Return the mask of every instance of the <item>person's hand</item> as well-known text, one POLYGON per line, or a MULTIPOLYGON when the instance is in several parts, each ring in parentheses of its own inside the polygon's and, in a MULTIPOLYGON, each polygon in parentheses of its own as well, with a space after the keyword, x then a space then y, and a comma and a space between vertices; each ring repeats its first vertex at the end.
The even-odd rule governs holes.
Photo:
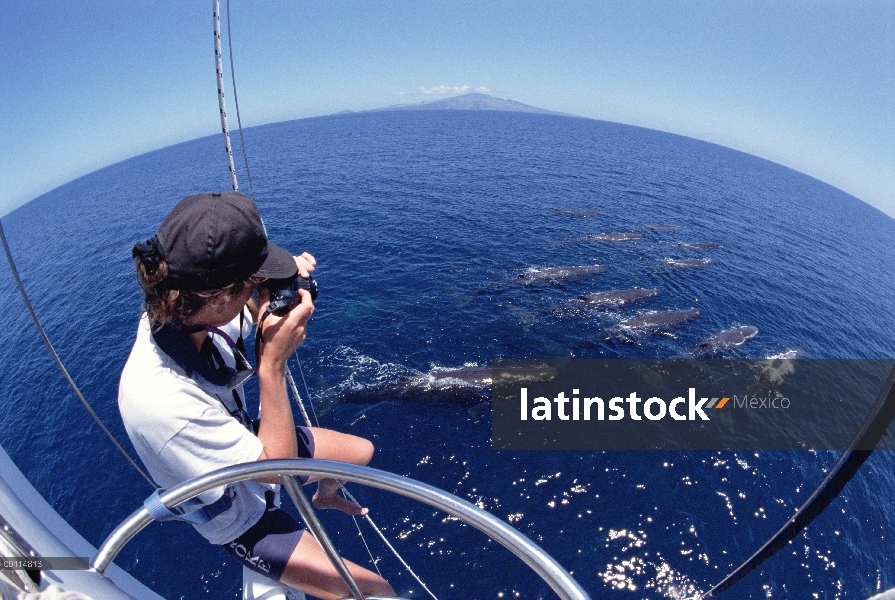
POLYGON ((298 256, 293 257, 296 263, 299 275, 304 278, 308 278, 310 274, 315 270, 316 260, 310 253, 305 252, 298 256))
MULTIPOLYGON (((261 344, 258 365, 259 373, 265 369, 270 369, 281 376, 285 369, 286 362, 304 340, 306 336, 306 324, 315 310, 309 291, 299 288, 300 303, 284 314, 279 316, 272 313, 268 314, 258 326, 261 327, 261 344)), ((270 293, 268 289, 260 288, 260 308, 261 314, 265 314, 270 300, 270 293)))

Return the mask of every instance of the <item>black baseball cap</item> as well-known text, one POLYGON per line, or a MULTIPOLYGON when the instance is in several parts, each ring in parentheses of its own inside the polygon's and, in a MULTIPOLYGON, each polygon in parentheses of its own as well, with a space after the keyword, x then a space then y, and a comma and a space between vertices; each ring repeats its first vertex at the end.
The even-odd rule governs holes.
POLYGON ((168 267, 167 279, 175 287, 195 291, 219 289, 251 277, 285 279, 296 275, 297 267, 291 254, 282 248, 269 242, 265 228, 256 204, 252 199, 237 192, 213 192, 187 196, 174 207, 162 223, 156 235, 160 252, 168 267))

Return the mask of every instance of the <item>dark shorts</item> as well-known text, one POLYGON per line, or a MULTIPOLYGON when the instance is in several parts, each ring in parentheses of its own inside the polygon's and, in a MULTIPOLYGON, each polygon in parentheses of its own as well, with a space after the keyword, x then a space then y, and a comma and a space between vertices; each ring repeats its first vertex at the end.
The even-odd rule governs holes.
POLYGON ((315 444, 313 436, 309 428, 304 426, 296 426, 296 434, 299 458, 313 458, 315 451, 315 444))
POLYGON ((242 535, 228 544, 224 544, 223 548, 237 559, 241 564, 250 569, 277 581, 281 578, 290 558, 305 531, 298 522, 286 512, 276 507, 270 507, 265 511, 260 520, 242 535))
MULTIPOLYGON (((273 502, 274 496, 273 492, 266 492, 265 497, 267 508, 261 518, 248 530, 230 543, 222 545, 224 549, 233 556, 243 565, 250 569, 275 580, 279 581, 291 556, 298 544, 304 531, 300 524, 286 512, 274 506, 273 502)), ((315 447, 313 436, 307 427, 299 426, 296 430, 299 458, 313 458, 315 447)), ((299 479, 302 484, 306 483, 308 477, 300 476, 299 479)))

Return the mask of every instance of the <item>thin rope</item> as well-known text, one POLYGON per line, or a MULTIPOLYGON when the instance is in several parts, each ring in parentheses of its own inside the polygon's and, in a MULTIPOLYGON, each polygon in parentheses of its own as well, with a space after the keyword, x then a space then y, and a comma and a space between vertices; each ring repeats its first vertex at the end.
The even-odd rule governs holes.
POLYGON ((250 188, 250 193, 253 200, 255 199, 255 195, 247 157, 240 114, 235 76, 232 46, 232 40, 230 22, 230 0, 227 0, 226 4, 227 20, 227 28, 229 59, 231 75, 231 81, 233 92, 241 144, 245 167, 250 188))
MULTIPOLYGON (((373 565, 378 574, 384 579, 385 578, 378 566, 379 559, 375 559, 371 550, 365 538, 355 515, 351 515, 353 521, 358 531, 359 536, 367 551, 373 565)), ((345 493, 347 494, 347 490, 345 493)))
POLYGON ((65 378, 83 405, 112 443, 134 468, 153 488, 157 487, 149 476, 143 471, 118 442, 89 404, 70 375, 53 346, 39 320, 26 292, 17 270, 9 247, 1 221, 0 222, 0 238, 9 264, 20 293, 33 320, 45 344, 65 378))
POLYGON ((876 401, 849 446, 818 487, 777 532, 753 555, 709 591, 697 597, 701 600, 715 597, 731 587, 761 565, 798 535, 818 516, 825 510, 857 472, 874 450, 895 416, 895 367, 893 367, 876 401))
MULTIPOLYGON (((302 398, 299 393, 290 369, 287 366, 286 373, 287 380, 291 388, 293 395, 303 417, 307 427, 312 427, 309 416, 303 404, 302 398)), ((353 521, 358 530, 359 535, 369 555, 371 562, 381 577, 382 574, 378 567, 377 560, 374 556, 366 540, 354 515, 352 515, 353 521)), ((346 489, 340 482, 340 486, 345 494, 349 494, 346 489)), ((314 416, 316 421, 317 416, 315 411, 314 416)), ((313 411, 313 402, 311 404, 313 411)), ((306 390, 308 386, 305 384, 306 390)))
POLYGON ((304 419, 306 426, 311 427, 313 426, 307 413, 302 401, 290 369, 287 366, 286 371, 286 377, 294 396, 296 402, 304 419))
POLYGON ((219 0, 213 0, 214 47, 216 63, 217 85, 221 123, 230 176, 231 186, 234 192, 238 192, 238 185, 230 141, 225 104, 222 61, 220 35, 220 4, 219 0))
MULTIPOLYGON (((369 524, 389 549, 403 566, 420 585, 434 600, 439 600, 431 591, 392 545, 376 524, 369 514, 361 515, 369 524)), ((306 411, 303 405, 302 399, 297 390, 290 371, 287 366, 287 378, 292 388, 293 393, 308 427, 311 426, 310 420, 306 411)), ((361 507, 361 504, 348 490, 345 485, 340 482, 341 489, 346 498, 361 507)), ((374 567, 379 571, 376 560, 373 556, 372 552, 364 539, 364 543, 374 567)), ((302 377, 308 399, 311 403, 314 414, 315 420, 318 418, 310 400, 311 395, 302 372, 302 377)), ((358 530, 363 540, 363 534, 358 525, 358 530)), ((298 361, 299 367, 301 369, 300 361, 298 361)))
MULTIPOLYGON (((413 570, 392 545, 372 519, 367 513, 364 517, 376 532, 382 540, 404 567, 422 587, 434 600, 438 600, 436 596, 429 589, 417 574, 413 570)), ((343 485, 341 489, 349 500, 359 505, 361 504, 356 499, 343 485)))
MULTIPOLYGON (((307 427, 312 427, 310 419, 296 385, 291 371, 287 364, 286 373, 286 377, 294 397, 295 401, 298 406, 307 427)), ((381 577, 382 574, 378 567, 376 558, 374 558, 372 551, 367 543, 354 515, 352 516, 353 521, 358 530, 359 535, 369 555, 371 562, 381 577)), ((348 493, 344 486, 340 482, 340 486, 344 493, 348 493)), ((315 421, 317 416, 315 411, 315 421)), ((307 387, 305 383, 306 391, 307 387)))
POLYGON ((312 412, 314 416, 315 421, 319 428, 319 421, 316 413, 316 409, 308 388, 300 361, 296 355, 296 359, 299 369, 300 375, 302 379, 307 395, 308 401, 311 406, 312 412))

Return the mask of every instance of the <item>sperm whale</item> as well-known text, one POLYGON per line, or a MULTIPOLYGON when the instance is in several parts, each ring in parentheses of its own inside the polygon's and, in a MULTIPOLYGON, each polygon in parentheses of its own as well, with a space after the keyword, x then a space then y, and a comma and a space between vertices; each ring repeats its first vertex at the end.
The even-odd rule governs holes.
POLYGON ((696 347, 696 351, 702 353, 717 353, 729 350, 742 345, 750 339, 756 336, 758 332, 758 328, 750 325, 745 325, 724 330, 718 333, 713 335, 702 342, 696 347))
POLYGON ((649 313, 636 317, 622 321, 619 326, 631 329, 641 330, 662 328, 676 326, 696 318, 701 314, 699 309, 695 308, 682 310, 660 311, 649 313))
POLYGON ((518 278, 531 281, 540 280, 551 282, 555 282, 561 279, 571 279, 605 271, 606 266, 597 264, 596 265, 569 267, 556 267, 524 272, 519 274, 518 278))
POLYGON ((714 249, 722 247, 722 244, 713 242, 705 243, 696 243, 678 242, 678 246, 686 247, 687 248, 704 250, 707 249, 714 249))
POLYGON ((674 259, 666 258, 663 265, 674 268, 690 268, 706 266, 714 263, 715 262, 712 258, 689 259, 674 259))
POLYGON ((340 401, 344 402, 364 404, 390 400, 409 402, 450 404, 468 406, 487 400, 490 388, 496 376, 500 381, 520 383, 529 383, 551 381, 560 374, 555 368, 547 366, 511 367, 503 367, 494 372, 491 367, 465 366, 451 369, 434 369, 430 372, 417 375, 405 376, 383 383, 350 391, 340 396, 340 401))
POLYGON ((615 290, 611 290, 593 293, 579 296, 577 302, 583 304, 600 307, 607 306, 623 306, 637 301, 642 299, 656 296, 661 293, 659 289, 654 289, 632 288, 633 289, 615 290))
POLYGON ((638 233, 630 232, 628 233, 608 233, 594 234, 587 236, 586 240, 605 242, 619 242, 637 240, 642 239, 642 234, 638 233))

